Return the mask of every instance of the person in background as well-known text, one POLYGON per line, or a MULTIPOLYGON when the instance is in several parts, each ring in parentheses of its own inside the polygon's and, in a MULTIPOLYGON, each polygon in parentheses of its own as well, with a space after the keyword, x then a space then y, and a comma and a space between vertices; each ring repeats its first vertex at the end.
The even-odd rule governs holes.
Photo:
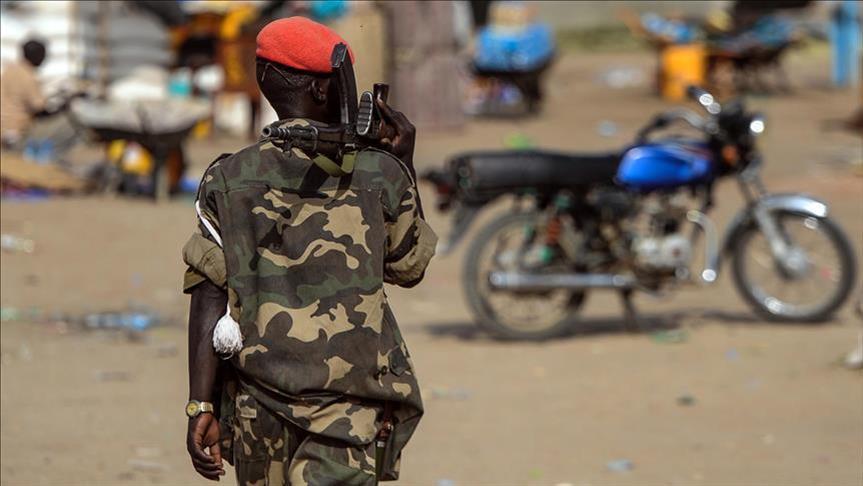
POLYGON ((23 59, 6 67, 0 79, 0 122, 0 134, 4 148, 18 148, 36 116, 44 112, 45 106, 45 100, 36 71, 43 62, 46 56, 46 45, 33 39, 23 43, 22 50, 23 59))
POLYGON ((492 0, 469 0, 469 5, 471 10, 474 30, 477 31, 488 24, 490 7, 493 2, 492 0))
POLYGON ((861 47, 861 35, 859 2, 851 0, 843 0, 835 4, 831 18, 831 28, 830 33, 833 57, 833 63, 832 76, 834 85, 838 87, 856 86, 860 80, 858 76, 859 72, 861 47))
POLYGON ((73 91, 62 93, 62 98, 56 96, 52 101, 63 101, 55 104, 43 94, 42 84, 37 76, 37 70, 46 59, 47 49, 45 44, 37 40, 29 40, 22 45, 22 60, 6 67, 0 79, 0 138, 3 148, 23 152, 24 158, 39 163, 58 162, 67 151, 77 143, 80 137, 78 131, 69 114, 68 107, 72 100, 83 93, 73 91))

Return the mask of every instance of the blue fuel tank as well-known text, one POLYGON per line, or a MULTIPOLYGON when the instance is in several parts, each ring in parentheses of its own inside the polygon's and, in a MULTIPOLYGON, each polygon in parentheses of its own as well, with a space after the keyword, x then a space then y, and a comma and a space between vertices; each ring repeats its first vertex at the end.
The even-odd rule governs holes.
POLYGON ((659 142, 635 146, 626 151, 619 166, 616 177, 617 182, 623 186, 636 191, 649 191, 672 188, 700 183, 710 180, 713 176, 712 154, 702 142, 688 142, 674 141, 672 142, 659 142))

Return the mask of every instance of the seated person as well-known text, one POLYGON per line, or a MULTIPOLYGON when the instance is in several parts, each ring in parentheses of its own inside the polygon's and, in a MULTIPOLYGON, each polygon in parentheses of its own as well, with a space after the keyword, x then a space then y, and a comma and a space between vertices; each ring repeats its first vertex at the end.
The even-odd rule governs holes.
POLYGON ((22 48, 23 60, 7 65, 0 80, 0 136, 4 147, 18 147, 31 125, 36 115, 44 111, 45 107, 45 101, 39 80, 36 74, 36 70, 44 61, 46 54, 46 46, 39 41, 31 40, 23 44, 22 48))
POLYGON ((0 79, 0 138, 3 148, 24 151, 25 157, 34 158, 39 161, 56 161, 78 141, 78 133, 68 113, 68 104, 74 96, 66 96, 64 103, 51 107, 42 91, 42 87, 35 70, 44 62, 46 55, 46 46, 42 42, 31 40, 22 45, 23 60, 6 66, 0 79))

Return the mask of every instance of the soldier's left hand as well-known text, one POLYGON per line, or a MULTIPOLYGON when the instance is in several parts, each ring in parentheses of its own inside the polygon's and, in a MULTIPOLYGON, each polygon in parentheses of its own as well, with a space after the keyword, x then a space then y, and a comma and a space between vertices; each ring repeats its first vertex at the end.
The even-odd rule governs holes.
POLYGON ((217 481, 225 474, 219 443, 220 434, 219 423, 215 416, 211 413, 202 413, 196 417, 189 420, 187 435, 187 449, 190 455, 195 470, 204 477, 211 480, 217 481), (209 453, 204 450, 208 449, 209 453))
POLYGON ((378 98, 376 101, 385 123, 382 144, 385 149, 412 167, 412 162, 416 136, 416 131, 415 127, 407 118, 403 113, 393 109, 382 100, 378 98))

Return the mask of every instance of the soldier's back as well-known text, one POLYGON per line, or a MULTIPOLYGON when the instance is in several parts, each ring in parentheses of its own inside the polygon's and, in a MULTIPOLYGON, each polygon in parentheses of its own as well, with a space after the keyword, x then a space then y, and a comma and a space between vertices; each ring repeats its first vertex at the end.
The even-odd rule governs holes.
MULTIPOLYGON (((307 390, 326 390, 333 393, 360 396, 387 395, 386 390, 372 372, 380 367, 379 358, 403 346, 384 294, 385 267, 389 264, 392 225, 403 213, 414 212, 412 182, 402 163, 387 153, 369 148, 349 155, 340 164, 343 175, 328 173, 333 161, 319 154, 311 157, 296 149, 285 151, 265 140, 214 163, 206 172, 201 196, 216 215, 224 242, 227 285, 232 305, 236 310, 245 345, 235 364, 243 373, 268 388, 290 395, 300 395, 307 390)), ((401 379, 413 382, 413 377, 405 376, 401 379)))

